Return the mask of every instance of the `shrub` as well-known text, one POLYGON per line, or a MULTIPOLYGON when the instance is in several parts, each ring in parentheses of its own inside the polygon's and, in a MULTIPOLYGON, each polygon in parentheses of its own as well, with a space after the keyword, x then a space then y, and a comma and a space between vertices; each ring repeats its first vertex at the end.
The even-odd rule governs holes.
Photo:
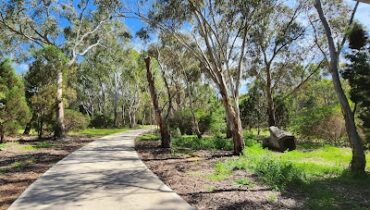
POLYGON ((232 168, 225 164, 221 162, 217 162, 215 165, 214 171, 208 178, 212 181, 219 181, 223 180, 227 178, 231 175, 232 175, 232 168))
POLYGON ((89 124, 89 117, 88 117, 81 113, 80 112, 68 109, 65 112, 65 128, 67 132, 70 131, 76 131, 86 129, 89 124))
POLYGON ((114 125, 114 123, 112 119, 108 116, 101 114, 93 116, 93 117, 90 123, 90 126, 96 128, 106 128, 113 127, 114 125))
POLYGON ((314 138, 323 139, 329 141, 328 143, 335 144, 339 144, 341 139, 345 138, 346 134, 344 121, 339 108, 340 107, 334 106, 328 107, 315 108, 311 110, 307 110, 294 118, 291 124, 292 130, 299 135, 304 138, 314 138))
POLYGON ((245 131, 243 134, 244 139, 245 143, 245 144, 247 147, 252 146, 256 144, 258 144, 257 140, 255 135, 248 131, 245 131))
POLYGON ((201 139, 200 139, 195 136, 181 136, 183 137, 174 138, 172 141, 172 145, 176 147, 180 147, 189 148, 194 150, 211 149, 227 150, 231 150, 233 147, 232 141, 230 139, 226 139, 222 137, 205 137, 201 139))
POLYGON ((191 110, 178 110, 180 111, 176 111, 173 116, 169 119, 169 125, 171 130, 176 131, 176 129, 179 129, 181 132, 181 134, 185 134, 189 135, 193 134, 193 122, 192 115, 190 111, 191 110))
POLYGON ((255 165, 254 170, 261 180, 272 187, 279 190, 284 189, 287 185, 297 183, 302 181, 302 177, 304 177, 304 173, 300 168, 296 167, 290 162, 285 161, 271 158, 272 157, 265 156, 264 158, 257 160, 255 165))

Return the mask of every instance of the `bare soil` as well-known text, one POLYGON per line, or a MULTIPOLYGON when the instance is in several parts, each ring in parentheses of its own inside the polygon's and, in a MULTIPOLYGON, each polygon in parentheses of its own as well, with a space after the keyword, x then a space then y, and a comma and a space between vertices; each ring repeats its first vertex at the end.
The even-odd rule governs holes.
POLYGON ((256 179, 255 175, 242 170, 234 171, 233 175, 221 180, 212 178, 214 167, 217 162, 233 158, 232 153, 228 151, 190 151, 186 150, 175 153, 165 149, 160 149, 160 141, 136 141, 136 148, 141 158, 150 169, 166 184, 170 187, 189 203, 198 209, 223 209, 227 210, 236 209, 303 209, 304 198, 292 193, 287 192, 283 194, 259 183, 256 179), (238 184, 236 181, 245 179, 249 180, 249 184, 238 184))
POLYGON ((23 138, 24 139, 12 138, 5 148, 0 149, 0 209, 7 209, 27 187, 31 184, 54 164, 72 152, 95 139, 88 137, 68 137, 59 140, 47 139, 39 140, 33 137, 23 138))

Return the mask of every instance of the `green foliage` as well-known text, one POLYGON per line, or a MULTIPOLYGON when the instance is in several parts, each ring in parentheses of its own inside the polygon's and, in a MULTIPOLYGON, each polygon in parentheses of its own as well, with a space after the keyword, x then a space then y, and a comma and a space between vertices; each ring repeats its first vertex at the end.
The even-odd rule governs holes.
POLYGON ((276 189, 283 189, 287 187, 287 185, 294 184, 304 180, 304 174, 302 169, 296 167, 290 162, 273 159, 267 156, 259 159, 255 162, 254 170, 255 172, 263 182, 276 189))
POLYGON ((346 55, 348 62, 343 72, 342 71, 343 78, 347 80, 351 88, 350 92, 350 96, 351 100, 355 103, 356 109, 358 116, 362 122, 361 123, 364 130, 365 134, 367 134, 368 141, 370 144, 370 87, 370 42, 368 39, 367 33, 360 24, 354 23, 349 33, 349 38, 351 51, 346 55))
POLYGON ((176 130, 177 128, 181 131, 181 135, 182 134, 190 135, 193 134, 193 120, 191 111, 188 109, 184 109, 186 110, 182 110, 174 112, 173 116, 170 118, 168 123, 170 127, 171 130, 176 130))
POLYGON ((266 125, 267 120, 265 112, 266 108, 266 99, 264 98, 264 94, 263 87, 262 83, 257 80, 250 86, 249 90, 247 95, 242 96, 239 104, 241 115, 241 120, 242 122, 244 127, 254 128, 259 127, 266 125))
POLYGON ((334 106, 316 107, 308 109, 294 116, 290 124, 291 130, 301 138, 314 138, 323 140, 327 143, 336 145, 341 144, 346 144, 345 138, 346 136, 344 121, 342 116, 340 110, 339 106, 334 106))
POLYGON ((225 179, 229 177, 232 173, 232 168, 229 167, 221 162, 217 162, 214 167, 214 172, 210 175, 207 177, 212 181, 220 181, 225 179))
POLYGON ((212 149, 225 150, 232 150, 233 146, 233 144, 231 140, 230 139, 226 139, 222 137, 204 137, 200 139, 195 136, 181 136, 183 137, 173 138, 172 142, 172 146, 176 148, 176 147, 185 148, 189 148, 195 150, 208 150, 212 149))
POLYGON ((19 126, 23 125, 29 120, 30 116, 30 112, 28 107, 26 101, 24 93, 24 87, 21 79, 16 75, 15 71, 12 67, 12 62, 8 59, 7 59, 0 63, 0 125, 4 130, 5 134, 12 134, 17 132, 19 126))
POLYGON ((90 123, 90 127, 99 128, 106 128, 113 127, 114 125, 113 119, 109 116, 107 116, 103 114, 97 114, 92 117, 92 119, 90 123))
MULTIPOLYGON (((57 99, 56 101, 57 86, 56 81, 58 72, 63 72, 63 98, 64 106, 67 107, 76 100, 76 93, 75 88, 72 87, 72 83, 74 76, 73 67, 67 69, 66 64, 68 60, 64 53, 61 50, 54 46, 47 46, 33 51, 34 60, 31 65, 25 76, 26 95, 28 103, 32 110, 33 114, 31 122, 33 127, 35 127, 40 138, 46 130, 50 135, 54 130, 56 125, 56 109, 57 99)), ((66 119, 70 119, 67 115, 66 119)))
POLYGON ((360 24, 356 22, 352 24, 350 28, 347 32, 347 34, 349 41, 349 46, 351 49, 360 50, 367 44, 368 40, 367 31, 365 31, 363 26, 360 24))
POLYGON ((65 120, 64 118, 65 127, 66 131, 76 131, 86 129, 90 122, 89 117, 81 113, 70 109, 66 109, 65 112, 65 120))
MULTIPOLYGON (((251 171, 257 174, 260 180, 274 188, 279 189, 283 189, 291 185, 305 186, 314 182, 327 178, 331 179, 340 176, 344 173, 346 173, 348 165, 351 160, 352 154, 350 148, 340 148, 329 146, 320 147, 319 149, 312 149, 308 151, 305 149, 282 153, 277 153, 264 149, 258 144, 256 144, 245 148, 243 155, 236 159, 226 161, 223 163, 227 168, 251 171)), ((370 153, 367 153, 367 170, 370 170, 370 153)))
POLYGON ((38 149, 44 148, 48 148, 52 147, 52 144, 49 142, 40 142, 38 143, 34 146, 38 149))
POLYGON ((251 132, 246 130, 247 131, 244 131, 243 135, 245 144, 248 148, 248 146, 252 146, 256 144, 257 144, 257 142, 256 135, 251 132))
POLYGON ((145 134, 138 137, 139 142, 140 141, 155 141, 160 140, 160 136, 155 134, 145 134))
POLYGON ((235 184, 240 185, 250 185, 251 183, 251 181, 247 178, 239 178, 241 179, 237 179, 233 182, 235 182, 235 184))

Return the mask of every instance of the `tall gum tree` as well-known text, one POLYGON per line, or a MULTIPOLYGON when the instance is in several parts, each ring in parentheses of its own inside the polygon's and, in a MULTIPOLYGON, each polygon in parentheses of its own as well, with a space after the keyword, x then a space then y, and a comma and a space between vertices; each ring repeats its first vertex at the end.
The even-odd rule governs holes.
MULTIPOLYGON (((0 27, 9 38, 7 42, 11 45, 14 43, 20 43, 22 47, 17 49, 23 51, 28 48, 37 48, 51 45, 62 50, 69 58, 64 69, 69 69, 77 62, 78 58, 85 55, 92 49, 100 45, 102 38, 101 33, 104 29, 104 25, 109 23, 120 5, 119 1, 104 0, 100 1, 96 0, 83 0, 76 4, 70 0, 54 1, 44 1, 34 0, 26 1, 10 0, 8 1, 1 1, 0 6, 0 27)), ((57 125, 55 131, 55 136, 60 137, 65 136, 63 95, 63 68, 55 70, 58 71, 56 80, 57 88, 57 107, 56 111, 57 117, 57 125)))
POLYGON ((265 93, 267 100, 267 108, 268 126, 277 126, 276 111, 276 105, 274 99, 274 93, 277 88, 282 77, 287 76, 287 71, 290 71, 288 65, 293 62, 294 57, 299 56, 299 53, 294 48, 296 45, 304 35, 305 31, 301 25, 299 24, 297 20, 303 11, 303 8, 298 0, 296 5, 294 5, 294 8, 288 7, 284 1, 277 1, 271 7, 265 14, 265 15, 261 20, 261 24, 255 31, 253 39, 260 56, 261 62, 262 63, 261 68, 264 73, 257 73, 260 75, 257 79, 263 81, 265 88, 265 93))
POLYGON ((239 93, 242 77, 245 74, 247 61, 246 57, 249 37, 251 29, 263 15, 265 7, 274 1, 262 0, 244 1, 244 0, 228 2, 211 0, 199 1, 190 0, 184 1, 172 0, 168 1, 161 0, 156 2, 148 14, 144 14, 137 11, 133 12, 152 27, 172 34, 175 39, 189 50, 195 56, 202 66, 202 70, 216 85, 222 98, 222 103, 225 109, 228 124, 232 132, 232 137, 234 144, 234 154, 240 154, 244 147, 244 142, 240 117, 239 104, 239 93), (188 26, 190 22, 192 26, 188 26))
MULTIPOLYGON (((336 93, 341 107, 343 116, 345 121, 346 131, 351 144, 352 150, 352 159, 350 164, 350 168, 352 172, 357 173, 364 173, 366 164, 366 162, 364 150, 363 143, 358 133, 356 125, 354 120, 354 116, 352 111, 347 97, 343 89, 339 73, 339 67, 340 55, 343 47, 346 41, 346 37, 344 36, 341 41, 336 46, 335 39, 333 35, 333 27, 328 20, 324 12, 323 5, 320 0, 315 0, 314 5, 323 28, 323 33, 325 34, 327 42, 327 47, 329 51, 329 57, 328 55, 329 65, 329 69, 334 87, 336 93)), ((347 25, 351 25, 353 21, 359 2, 357 2, 353 10, 347 25)))
POLYGON ((152 57, 148 56, 144 58, 144 59, 146 67, 146 74, 149 87, 149 91, 151 96, 153 106, 155 114, 155 118, 158 125, 160 129, 161 139, 161 147, 164 148, 170 148, 170 143, 171 139, 167 124, 162 115, 162 110, 159 104, 158 94, 155 86, 155 82, 154 77, 152 72, 151 61, 152 57))

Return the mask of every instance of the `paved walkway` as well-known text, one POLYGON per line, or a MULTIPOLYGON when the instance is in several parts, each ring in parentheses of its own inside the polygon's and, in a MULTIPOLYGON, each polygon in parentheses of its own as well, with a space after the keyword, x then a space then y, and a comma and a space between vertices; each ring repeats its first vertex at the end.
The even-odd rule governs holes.
POLYGON ((139 129, 105 137, 89 144, 74 152, 56 164, 38 179, 11 205, 10 210, 37 210, 42 209, 59 210, 73 209, 98 210, 120 209, 129 210, 156 209, 160 210, 193 209, 190 205, 163 183, 149 170, 139 158, 134 148, 134 139, 139 135, 149 131, 148 129, 139 129))

